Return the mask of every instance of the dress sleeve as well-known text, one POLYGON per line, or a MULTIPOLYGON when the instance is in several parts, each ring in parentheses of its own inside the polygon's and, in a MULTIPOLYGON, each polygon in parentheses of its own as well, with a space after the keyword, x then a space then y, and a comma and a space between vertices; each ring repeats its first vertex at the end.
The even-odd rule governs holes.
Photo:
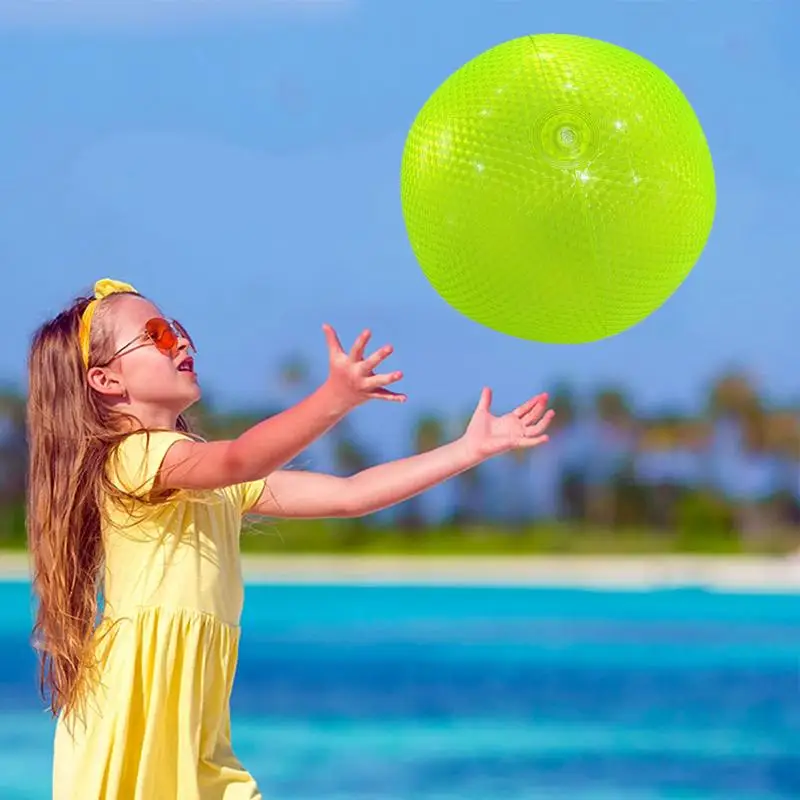
POLYGON ((113 484, 121 490, 138 498, 145 498, 152 490, 161 465, 168 450, 175 442, 192 438, 179 431, 137 431, 124 439, 111 456, 109 467, 109 477, 113 484))
POLYGON ((239 505, 241 515, 247 514, 256 504, 259 500, 264 490, 266 483, 265 479, 258 480, 242 483, 231 487, 234 497, 239 505))

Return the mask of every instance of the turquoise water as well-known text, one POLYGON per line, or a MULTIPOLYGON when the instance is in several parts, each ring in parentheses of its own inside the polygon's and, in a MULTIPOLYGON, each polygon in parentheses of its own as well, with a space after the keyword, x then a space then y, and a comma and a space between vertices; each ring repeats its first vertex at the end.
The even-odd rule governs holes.
MULTIPOLYGON (((784 800, 800 797, 800 596, 719 594, 687 590, 642 593, 509 589, 252 585, 248 587, 239 672, 233 701, 235 749, 260 782, 266 799, 311 800, 784 800)), ((30 615, 29 589, 24 583, 0 583, 0 799, 39 800, 49 797, 52 725, 37 703, 28 638, 30 615)))

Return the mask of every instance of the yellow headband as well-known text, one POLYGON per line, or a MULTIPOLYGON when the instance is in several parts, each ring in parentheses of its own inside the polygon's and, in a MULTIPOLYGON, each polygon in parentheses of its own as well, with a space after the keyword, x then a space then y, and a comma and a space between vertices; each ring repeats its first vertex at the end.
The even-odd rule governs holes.
POLYGON ((89 355, 91 328, 91 324, 99 301, 110 295, 118 293, 137 293, 132 285, 110 279, 102 279, 96 282, 94 299, 89 302, 81 317, 79 329, 79 339, 84 365, 87 369, 89 364, 89 355))

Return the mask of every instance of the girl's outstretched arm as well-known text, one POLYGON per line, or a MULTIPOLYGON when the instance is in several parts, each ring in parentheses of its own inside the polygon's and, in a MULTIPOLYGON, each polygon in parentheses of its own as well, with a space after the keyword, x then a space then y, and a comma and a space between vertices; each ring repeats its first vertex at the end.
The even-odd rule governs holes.
POLYGON ((425 453, 371 467, 350 477, 340 477, 310 472, 280 471, 269 476, 264 492, 251 512, 267 516, 283 518, 310 518, 357 517, 376 512, 404 501, 473 467, 492 456, 515 449, 534 447, 547 441, 546 432, 554 413, 546 408, 547 395, 538 395, 505 416, 495 417, 489 411, 491 393, 485 390, 465 434, 457 440, 425 453))
POLYGON ((405 395, 393 393, 384 387, 401 379, 402 372, 375 375, 373 370, 392 353, 391 346, 382 347, 366 359, 363 354, 371 333, 365 330, 357 339, 349 353, 345 353, 333 329, 326 325, 324 329, 328 345, 330 366, 329 377, 319 389, 296 405, 252 427, 234 440, 207 442, 180 440, 171 445, 160 466, 156 484, 158 489, 213 489, 263 478, 291 460, 334 426, 352 410, 370 399, 405 401, 405 395))

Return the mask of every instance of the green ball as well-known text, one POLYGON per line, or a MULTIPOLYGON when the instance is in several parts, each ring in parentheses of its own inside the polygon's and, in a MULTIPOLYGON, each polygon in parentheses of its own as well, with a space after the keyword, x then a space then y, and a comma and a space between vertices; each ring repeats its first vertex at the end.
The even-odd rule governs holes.
POLYGON ((713 225, 716 197, 713 163, 701 125, 683 93, 667 75, 643 57, 610 43, 571 35, 552 34, 521 37, 484 52, 451 75, 426 102, 411 127, 402 155, 401 202, 410 244, 426 278, 447 303, 472 320, 504 334, 545 343, 583 343, 607 338, 631 328, 656 310, 678 289, 701 255, 713 225))

